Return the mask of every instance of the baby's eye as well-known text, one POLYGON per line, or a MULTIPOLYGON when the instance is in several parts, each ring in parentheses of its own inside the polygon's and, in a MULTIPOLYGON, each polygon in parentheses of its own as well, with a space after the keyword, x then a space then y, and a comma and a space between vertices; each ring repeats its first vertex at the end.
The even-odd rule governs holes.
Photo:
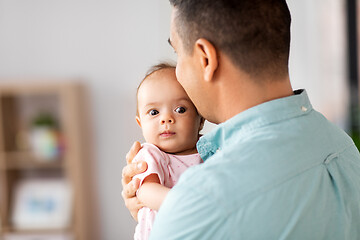
POLYGON ((186 112, 186 108, 182 107, 179 107, 175 109, 175 113, 176 112, 181 114, 186 112))
POLYGON ((149 111, 149 115, 154 116, 160 113, 159 112, 159 111, 154 109, 149 111))

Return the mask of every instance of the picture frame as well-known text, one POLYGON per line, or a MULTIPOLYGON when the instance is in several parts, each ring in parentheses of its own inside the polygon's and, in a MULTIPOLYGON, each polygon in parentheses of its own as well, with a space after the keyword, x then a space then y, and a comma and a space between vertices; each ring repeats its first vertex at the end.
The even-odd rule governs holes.
POLYGON ((51 229, 65 229, 70 225, 72 208, 72 191, 69 183, 64 179, 54 179, 41 178, 37 179, 26 179, 19 181, 15 188, 14 197, 14 202, 12 214, 12 222, 15 229, 20 230, 51 229))

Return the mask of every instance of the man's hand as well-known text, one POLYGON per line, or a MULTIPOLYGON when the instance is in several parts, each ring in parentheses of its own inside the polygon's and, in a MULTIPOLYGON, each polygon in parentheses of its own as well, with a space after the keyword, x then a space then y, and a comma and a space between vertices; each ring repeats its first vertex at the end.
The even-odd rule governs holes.
POLYGON ((133 218, 137 221, 137 216, 139 209, 143 207, 143 205, 136 196, 136 191, 138 190, 140 181, 139 179, 132 180, 133 176, 134 176, 143 172, 147 170, 147 166, 146 162, 139 162, 133 163, 132 161, 141 148, 141 144, 139 142, 135 142, 126 156, 127 164, 123 169, 122 174, 122 187, 123 185, 122 196, 126 206, 129 210, 133 218))

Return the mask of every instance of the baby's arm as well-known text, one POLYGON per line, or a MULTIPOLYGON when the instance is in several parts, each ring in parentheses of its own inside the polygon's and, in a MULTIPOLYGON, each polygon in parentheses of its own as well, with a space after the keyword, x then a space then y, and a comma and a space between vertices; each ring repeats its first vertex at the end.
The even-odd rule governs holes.
POLYGON ((162 203, 170 189, 160 184, 160 182, 159 177, 155 174, 151 174, 145 178, 142 184, 137 192, 137 196, 140 201, 147 207, 154 210, 158 211, 162 203))

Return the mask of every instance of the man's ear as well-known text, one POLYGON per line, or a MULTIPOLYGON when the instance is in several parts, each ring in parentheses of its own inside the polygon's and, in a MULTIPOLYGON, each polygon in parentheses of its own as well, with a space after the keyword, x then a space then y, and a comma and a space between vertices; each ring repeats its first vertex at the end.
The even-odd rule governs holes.
POLYGON ((139 116, 136 116, 136 120, 137 124, 141 127, 141 122, 139 116))
POLYGON ((204 80, 207 81, 211 81, 218 66, 218 58, 216 49, 213 44, 212 44, 207 40, 203 38, 199 38, 195 43, 194 50, 194 52, 199 59, 200 57, 200 63, 203 70, 204 80))
POLYGON ((201 117, 200 119, 200 123, 199 132, 203 129, 205 121, 205 118, 201 117))

